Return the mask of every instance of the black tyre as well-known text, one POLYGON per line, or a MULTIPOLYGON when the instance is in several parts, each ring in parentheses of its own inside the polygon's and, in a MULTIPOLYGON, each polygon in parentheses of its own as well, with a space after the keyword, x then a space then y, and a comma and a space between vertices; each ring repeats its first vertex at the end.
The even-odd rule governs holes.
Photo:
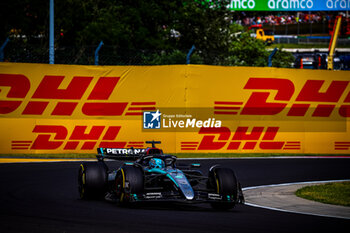
POLYGON ((212 207, 216 209, 225 210, 227 210, 233 208, 238 199, 238 183, 236 177, 234 173, 231 169, 227 168, 222 168, 218 167, 213 169, 209 172, 209 179, 208 184, 209 188, 214 189, 218 194, 222 195, 223 200, 221 201, 211 203, 212 207))
POLYGON ((133 166, 122 166, 118 171, 117 173, 115 182, 116 186, 115 185, 116 195, 118 200, 121 205, 126 205, 130 202, 133 197, 132 195, 136 195, 140 193, 144 190, 144 174, 142 168, 133 166))
POLYGON ((81 199, 93 199, 102 197, 106 191, 107 183, 107 166, 102 162, 90 162, 88 163, 82 163, 79 168, 78 177, 78 189, 81 199))

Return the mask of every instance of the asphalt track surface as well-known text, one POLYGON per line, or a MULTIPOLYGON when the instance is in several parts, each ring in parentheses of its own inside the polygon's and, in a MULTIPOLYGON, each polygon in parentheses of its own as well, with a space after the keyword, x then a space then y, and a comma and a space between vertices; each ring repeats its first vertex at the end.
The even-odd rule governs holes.
MULTIPOLYGON (((32 163, 0 164, 0 232, 134 232, 150 232, 154 233, 177 232, 187 232, 191 233, 200 232, 296 232, 349 232, 350 226, 350 220, 282 212, 242 205, 237 206, 229 211, 213 211, 208 204, 186 205, 143 205, 132 208, 123 208, 111 203, 103 201, 85 201, 79 199, 77 189, 77 171, 79 166, 79 162, 59 162, 57 163, 32 163)), ((235 170, 237 176, 244 187, 294 182, 350 179, 350 159, 252 159, 210 160, 185 160, 181 163, 200 162, 205 173, 212 163, 220 163, 235 170)), ((120 162, 108 162, 109 167, 118 167, 120 162)))

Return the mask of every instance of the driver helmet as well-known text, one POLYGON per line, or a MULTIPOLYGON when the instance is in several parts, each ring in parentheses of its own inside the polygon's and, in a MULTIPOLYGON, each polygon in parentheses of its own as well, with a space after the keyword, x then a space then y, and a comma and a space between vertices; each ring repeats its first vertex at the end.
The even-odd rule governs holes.
POLYGON ((164 168, 165 166, 165 164, 163 160, 158 158, 152 158, 149 162, 149 167, 152 168, 164 168))

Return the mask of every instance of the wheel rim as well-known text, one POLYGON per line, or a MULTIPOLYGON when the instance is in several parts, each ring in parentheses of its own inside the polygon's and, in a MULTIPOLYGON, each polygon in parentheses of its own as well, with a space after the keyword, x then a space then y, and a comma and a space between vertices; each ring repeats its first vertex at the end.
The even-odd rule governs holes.
POLYGON ((125 201, 124 200, 124 195, 125 197, 124 193, 125 181, 125 177, 123 169, 121 169, 116 178, 116 194, 120 201, 121 202, 125 201))

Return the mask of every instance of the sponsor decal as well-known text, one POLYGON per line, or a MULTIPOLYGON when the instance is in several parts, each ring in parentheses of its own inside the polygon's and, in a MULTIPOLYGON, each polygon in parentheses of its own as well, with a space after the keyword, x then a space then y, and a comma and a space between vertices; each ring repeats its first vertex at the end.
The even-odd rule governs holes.
POLYGON ((106 148, 106 153, 109 154, 122 155, 135 154, 139 154, 145 152, 145 149, 132 149, 116 148, 106 148))
POLYGON ((222 196, 220 194, 212 193, 208 193, 208 199, 215 200, 222 200, 222 196))
MULTIPOLYGON (((237 11, 343 11, 350 10, 350 0, 258 0, 260 1, 254 0, 231 0, 227 7, 232 10, 237 11)), ((212 1, 208 0, 206 1, 210 3, 212 1)))
POLYGON ((330 117, 333 113, 345 118, 350 117, 350 92, 346 93, 345 91, 350 81, 339 81, 335 80, 326 84, 324 80, 307 80, 301 90, 297 91, 292 81, 288 79, 268 78, 250 78, 244 86, 243 90, 253 90, 247 101, 226 100, 214 101, 214 115, 273 115, 282 114, 287 117, 305 117, 311 110, 311 117, 330 117))
POLYGON ((163 193, 157 192, 152 192, 154 193, 149 193, 143 194, 143 197, 146 199, 158 199, 163 197, 162 194, 163 193))
POLYGON ((337 9, 342 10, 340 9, 346 10, 344 9, 349 10, 350 8, 350 0, 327 0, 326 5, 327 8, 331 10, 332 9, 337 9))
POLYGON ((273 10, 276 9, 288 10, 289 9, 312 9, 314 5, 313 0, 269 0, 268 3, 268 7, 273 10))
POLYGON ((217 128, 201 128, 198 134, 203 135, 202 139, 198 142, 194 141, 185 141, 181 142, 181 150, 185 151, 206 150, 214 150, 212 151, 223 149, 234 151, 235 150, 253 150, 257 149, 266 150, 301 150, 301 141, 275 141, 275 138, 279 130, 279 127, 265 127, 261 126, 251 127, 238 126, 234 132, 231 132, 229 128, 225 127, 217 128))
POLYGON ((54 150, 58 149, 69 150, 93 150, 98 147, 107 148, 124 148, 127 146, 134 145, 135 142, 115 141, 122 126, 108 126, 110 127, 102 126, 75 126, 71 133, 64 125, 36 125, 32 132, 37 134, 37 135, 34 141, 27 140, 23 141, 16 140, 12 141, 12 150, 54 150))
POLYGON ((45 75, 36 88, 32 86, 29 79, 25 76, 21 74, 0 74, 0 86, 2 90, 9 90, 4 100, 0 100, 0 115, 4 114, 16 113, 22 116, 32 117, 35 116, 71 116, 75 113, 87 116, 141 116, 144 110, 155 110, 156 102, 152 101, 146 102, 110 102, 109 100, 116 87, 120 80, 120 77, 100 77, 95 84, 93 81, 94 77, 88 77, 74 76, 64 88, 62 88, 63 83, 66 83, 68 78, 64 76, 59 76, 45 75), (54 106, 53 111, 49 106, 53 104, 54 106), (30 91, 34 91, 33 95, 29 95, 30 91), (35 88, 35 90, 30 89, 35 88))
POLYGON ((231 0, 229 7, 231 9, 254 9, 254 8, 256 4, 255 5, 255 0, 231 0))

